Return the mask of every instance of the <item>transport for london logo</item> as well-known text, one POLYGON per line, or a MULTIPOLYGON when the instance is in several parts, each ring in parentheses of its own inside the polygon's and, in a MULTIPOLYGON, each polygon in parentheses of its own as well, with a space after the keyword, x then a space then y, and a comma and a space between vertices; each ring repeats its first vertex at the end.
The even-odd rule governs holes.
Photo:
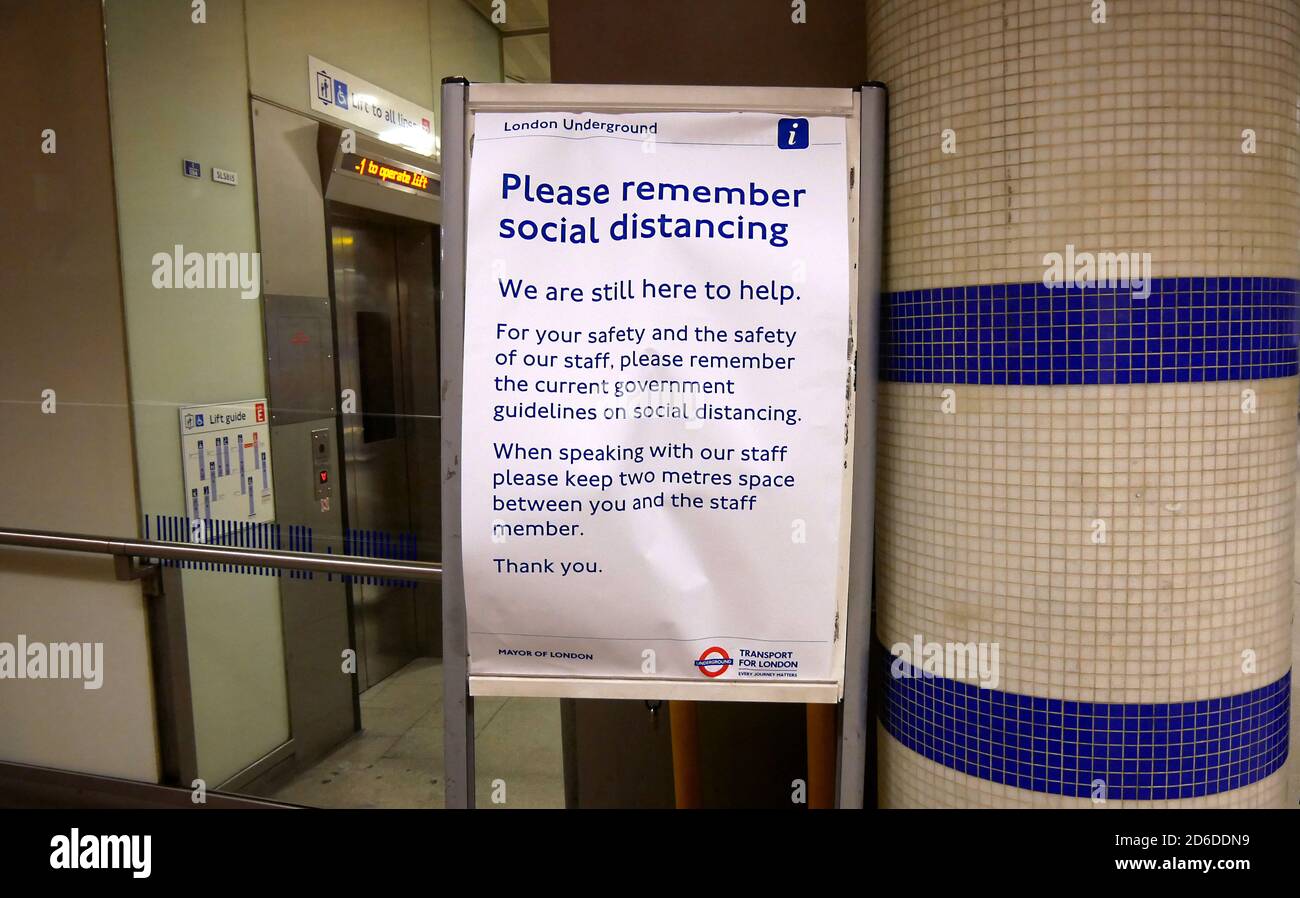
POLYGON ((733 660, 724 648, 717 646, 713 646, 706 649, 695 663, 700 672, 707 677, 718 677, 725 673, 729 667, 733 664, 733 660))

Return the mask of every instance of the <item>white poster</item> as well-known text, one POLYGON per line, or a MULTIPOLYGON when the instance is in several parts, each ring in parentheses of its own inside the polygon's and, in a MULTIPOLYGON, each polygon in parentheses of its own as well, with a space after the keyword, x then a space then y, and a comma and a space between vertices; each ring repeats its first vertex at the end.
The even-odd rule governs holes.
POLYGON ((270 438, 266 398, 231 403, 199 405, 180 408, 180 429, 186 510, 185 515, 189 520, 243 523, 266 523, 274 520, 274 483, 272 475, 270 438))
POLYGON ((468 198, 462 481, 463 554, 471 675, 666 680, 721 683, 831 683, 840 675, 836 643, 849 509, 845 492, 850 283, 846 119, 752 113, 583 114, 553 112, 476 115, 468 198))
POLYGON ((372 83, 313 56, 308 56, 308 80, 312 109, 349 125, 375 134, 380 140, 407 148, 424 155, 433 155, 436 148, 433 125, 434 115, 431 110, 389 92, 372 83))

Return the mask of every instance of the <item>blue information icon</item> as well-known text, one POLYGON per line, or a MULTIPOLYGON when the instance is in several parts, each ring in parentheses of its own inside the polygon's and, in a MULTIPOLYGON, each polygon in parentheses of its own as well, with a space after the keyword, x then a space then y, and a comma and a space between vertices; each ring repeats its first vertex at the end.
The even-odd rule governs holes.
POLYGON ((791 150, 796 149, 803 149, 809 147, 809 124, 807 118, 783 118, 778 120, 777 127, 777 144, 779 148, 791 150))

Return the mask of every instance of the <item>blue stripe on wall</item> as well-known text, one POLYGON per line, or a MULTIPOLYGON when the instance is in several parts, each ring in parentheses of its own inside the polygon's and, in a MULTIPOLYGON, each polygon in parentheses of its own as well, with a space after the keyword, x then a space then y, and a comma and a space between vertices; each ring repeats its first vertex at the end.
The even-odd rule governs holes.
POLYGON ((1048 287, 1041 283, 1003 284, 907 291, 885 295, 881 377, 894 382, 1010 385, 1121 384, 1253 380, 1297 375, 1299 281, 1292 278, 1154 278, 1149 297, 1134 296, 1131 290, 1112 287, 1048 287))
MULTIPOLYGON (((886 670, 886 697, 882 723, 890 734, 908 748, 941 765, 986 780, 1023 789, 1073 797, 1092 797, 1096 780, 1104 781, 1106 799, 1160 800, 1193 798, 1238 789, 1281 769, 1288 755, 1290 672, 1272 684, 1225 698, 1167 704, 1115 704, 1069 701, 1003 692, 923 673, 899 658, 900 677, 886 670)), ((894 658, 885 650, 886 666, 894 658)))

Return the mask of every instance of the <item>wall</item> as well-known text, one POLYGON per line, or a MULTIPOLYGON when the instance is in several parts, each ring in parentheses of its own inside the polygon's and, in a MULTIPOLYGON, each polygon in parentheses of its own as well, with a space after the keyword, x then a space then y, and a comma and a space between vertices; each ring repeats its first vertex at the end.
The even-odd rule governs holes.
POLYGON ((518 83, 549 83, 553 81, 550 68, 550 43, 549 30, 533 34, 505 35, 502 40, 503 80, 518 83))
POLYGON ((314 3, 301 0, 274 0, 247 4, 247 34, 249 85, 254 95, 306 113, 310 110, 307 56, 312 55, 370 81, 414 103, 431 108, 433 104, 427 0, 372 0, 361 6, 347 0, 323 0, 314 3))
POLYGON ((808 2, 805 23, 793 23, 790 0, 698 0, 689 4, 670 0, 642 0, 636 3, 612 3, 607 0, 553 0, 549 3, 551 78, 556 83, 638 83, 855 87, 865 80, 865 5, 859 2, 808 2))
POLYGON ((342 68, 416 104, 436 110, 442 77, 458 75, 481 81, 500 81, 500 40, 495 28, 462 0, 371 0, 362 7, 348 0, 275 0, 247 4, 249 86, 253 95, 310 114, 310 101, 307 60, 309 54, 342 68))
MULTIPOLYGON (((190 22, 190 5, 158 0, 110 0, 105 7, 120 241, 141 505, 144 514, 184 514, 177 406, 266 396, 261 300, 240 298, 238 289, 155 289, 152 256, 179 244, 198 253, 257 251, 242 4, 236 0, 208 0, 206 25, 190 22), (237 172, 238 186, 216 184, 209 174, 212 165, 237 172), (182 159, 199 160, 204 167, 200 180, 182 176, 182 159)), ((289 739, 279 588, 276 578, 186 570, 183 579, 199 772, 211 787, 289 739)))
POLYGON ((435 97, 435 110, 439 111, 441 79, 451 76, 463 76, 471 81, 488 82, 503 81, 501 35, 494 26, 464 0, 429 0, 430 41, 435 97))
MULTIPOLYGON (((5 325, 0 330, 0 433, 5 435, 6 467, 0 477, 0 526, 133 536, 138 522, 128 400, 101 19, 98 5, 65 0, 38 5, 9 3, 0 8, 0 66, 5 84, 24 86, 8 96, 8 122, 0 142, 13 167, 0 184, 0 207, 11 224, 0 247, 5 325), (57 153, 41 154, 41 131, 55 129, 57 153), (56 390, 56 414, 41 414, 41 392, 56 390)), ((152 781, 159 775, 144 599, 138 584, 116 582, 108 558, 0 549, 0 641, 13 643, 20 633, 32 641, 104 642, 103 688, 87 691, 79 681, 33 680, 0 682, 0 759, 152 781)))

